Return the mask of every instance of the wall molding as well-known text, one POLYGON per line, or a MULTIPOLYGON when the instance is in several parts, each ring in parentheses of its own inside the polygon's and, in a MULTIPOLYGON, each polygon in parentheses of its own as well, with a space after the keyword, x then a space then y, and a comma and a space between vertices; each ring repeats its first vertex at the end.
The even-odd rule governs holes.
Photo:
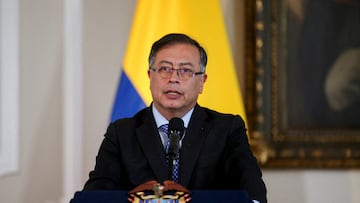
POLYGON ((83 17, 83 4, 82 0, 64 0, 64 59, 63 92, 63 157, 63 190, 64 192, 62 202, 68 202, 73 196, 75 192, 81 190, 83 185, 82 179, 83 152, 83 99, 83 46, 82 48, 83 40, 83 17))
POLYGON ((19 9, 18 0, 0 0, 0 177, 18 171, 19 167, 19 9))

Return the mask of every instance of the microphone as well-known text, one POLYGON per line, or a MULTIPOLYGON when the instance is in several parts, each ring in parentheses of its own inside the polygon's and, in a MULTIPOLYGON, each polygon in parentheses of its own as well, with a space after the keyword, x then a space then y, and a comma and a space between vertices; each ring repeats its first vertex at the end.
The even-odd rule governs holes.
POLYGON ((167 154, 169 166, 169 179, 172 180, 172 176, 174 168, 175 161, 179 159, 179 151, 180 145, 179 147, 179 142, 184 133, 185 129, 183 120, 180 118, 174 117, 176 118, 172 118, 169 122, 168 134, 169 140, 169 145, 167 154))

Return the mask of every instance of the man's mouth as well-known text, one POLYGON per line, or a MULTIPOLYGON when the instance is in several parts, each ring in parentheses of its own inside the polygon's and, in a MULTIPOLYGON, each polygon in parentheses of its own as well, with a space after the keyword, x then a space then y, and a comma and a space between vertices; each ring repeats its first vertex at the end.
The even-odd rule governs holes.
POLYGON ((167 90, 169 91, 165 91, 165 94, 169 96, 177 96, 182 95, 182 93, 178 91, 174 90, 167 90))

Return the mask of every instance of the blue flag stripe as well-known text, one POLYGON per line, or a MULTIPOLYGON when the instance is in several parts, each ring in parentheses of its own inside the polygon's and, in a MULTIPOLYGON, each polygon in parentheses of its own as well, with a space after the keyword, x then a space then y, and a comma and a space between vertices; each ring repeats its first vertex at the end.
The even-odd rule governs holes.
POLYGON ((132 83, 125 72, 122 72, 119 83, 115 100, 113 107, 111 118, 111 122, 112 122, 120 118, 131 117, 138 111, 143 108, 147 106, 146 105, 134 87, 132 83))

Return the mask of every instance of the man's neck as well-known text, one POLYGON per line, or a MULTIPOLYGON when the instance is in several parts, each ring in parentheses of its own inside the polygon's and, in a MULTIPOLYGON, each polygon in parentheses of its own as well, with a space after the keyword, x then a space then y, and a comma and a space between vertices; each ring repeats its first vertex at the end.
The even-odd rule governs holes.
POLYGON ((158 126, 158 127, 166 122, 163 120, 165 119, 167 120, 166 123, 172 119, 172 118, 177 117, 183 119, 185 127, 187 127, 194 109, 194 108, 191 109, 186 113, 181 116, 176 116, 179 114, 171 114, 175 116, 168 117, 164 116, 156 107, 154 104, 152 104, 153 112, 156 122, 158 126))
POLYGON ((176 117, 181 118, 183 117, 193 109, 195 108, 193 107, 189 109, 184 110, 172 109, 168 109, 164 110, 163 108, 160 108, 154 104, 153 104, 157 111, 165 118, 169 121, 170 119, 171 121, 171 119, 176 117))

